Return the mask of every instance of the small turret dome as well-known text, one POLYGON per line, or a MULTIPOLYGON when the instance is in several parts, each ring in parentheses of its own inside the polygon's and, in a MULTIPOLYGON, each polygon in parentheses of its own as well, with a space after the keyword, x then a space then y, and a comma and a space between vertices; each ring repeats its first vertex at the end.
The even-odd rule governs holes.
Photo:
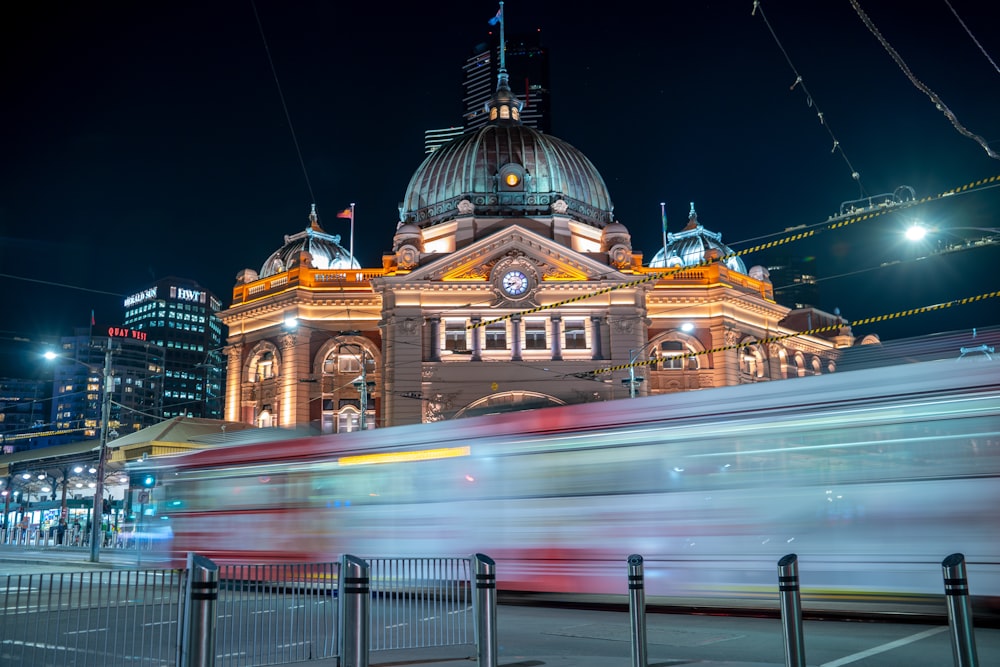
POLYGON ((306 261, 312 269, 337 269, 360 268, 360 264, 339 244, 341 239, 340 235, 331 235, 324 232, 319 223, 315 205, 313 205, 309 217, 310 225, 302 232, 284 237, 284 245, 269 256, 262 267, 258 277, 265 278, 286 271, 306 261))
POLYGON ((694 266, 717 257, 724 257, 723 262, 728 269, 747 275, 746 266, 740 257, 730 248, 721 241, 721 233, 713 232, 704 228, 698 221, 694 205, 692 201, 687 226, 677 234, 667 233, 667 246, 656 253, 649 263, 650 267, 667 267, 694 266))

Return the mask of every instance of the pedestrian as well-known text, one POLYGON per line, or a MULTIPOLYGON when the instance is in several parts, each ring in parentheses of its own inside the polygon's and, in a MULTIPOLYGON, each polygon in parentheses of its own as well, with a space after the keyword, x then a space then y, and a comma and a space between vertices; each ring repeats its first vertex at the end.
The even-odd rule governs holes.
POLYGON ((65 539, 65 535, 68 527, 67 522, 65 517, 60 517, 58 524, 56 528, 57 542, 56 540, 57 545, 62 545, 65 539))

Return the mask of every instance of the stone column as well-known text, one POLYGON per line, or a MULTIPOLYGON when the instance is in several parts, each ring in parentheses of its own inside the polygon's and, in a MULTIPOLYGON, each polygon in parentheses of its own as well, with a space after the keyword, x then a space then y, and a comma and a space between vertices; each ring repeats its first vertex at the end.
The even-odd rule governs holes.
POLYGON ((424 338, 429 336, 423 315, 418 308, 397 308, 387 314, 382 327, 382 383, 379 389, 382 399, 379 425, 392 426, 420 423, 422 419, 422 374, 426 345, 424 338))
POLYGON ((290 428, 309 425, 309 413, 310 401, 309 388, 313 386, 311 383, 298 381, 302 379, 306 379, 311 375, 310 360, 310 332, 305 331, 300 334, 285 334, 280 340, 282 356, 280 370, 279 409, 279 426, 290 428))
POLYGON ((512 361, 522 361, 521 324, 521 320, 520 316, 515 316, 511 319, 512 323, 512 334, 511 349, 512 353, 511 358, 512 361))
POLYGON ((228 421, 237 422, 241 421, 242 405, 242 385, 243 375, 242 370, 243 366, 242 345, 229 345, 224 350, 227 360, 226 395, 224 409, 224 419, 228 421))
POLYGON ((429 348, 429 361, 438 363, 441 359, 440 354, 440 333, 441 321, 440 317, 428 317, 430 335, 429 348))
POLYGON ((601 316, 591 316, 592 350, 592 361, 604 360, 604 356, 602 348, 602 320, 601 316))
POLYGON ((552 345, 551 343, 552 357, 551 357, 553 361, 562 361, 562 321, 561 316, 556 315, 551 318, 552 345))
POLYGON ((482 322, 482 317, 473 317, 471 320, 472 327, 471 332, 471 344, 472 350, 471 361, 482 361, 482 342, 482 327, 478 326, 482 322))

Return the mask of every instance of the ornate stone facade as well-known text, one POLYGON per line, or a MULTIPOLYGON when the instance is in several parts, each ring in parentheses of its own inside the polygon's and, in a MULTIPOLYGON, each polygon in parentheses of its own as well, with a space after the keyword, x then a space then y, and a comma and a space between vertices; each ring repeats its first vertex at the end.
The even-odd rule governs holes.
POLYGON ((517 100, 502 77, 492 102, 491 123, 440 148, 420 165, 407 188, 391 240, 381 268, 363 269, 336 259, 348 256, 322 228, 314 209, 306 232, 286 237, 286 245, 271 255, 260 272, 244 269, 234 289, 232 306, 220 315, 230 331, 226 419, 330 432, 428 422, 494 412, 659 393, 697 390, 737 383, 756 383, 832 371, 839 348, 853 343, 845 320, 817 311, 798 319, 776 303, 767 273, 756 266, 748 272, 717 235, 699 224, 692 204, 689 225, 664 247, 658 266, 645 266, 626 226, 617 220, 603 179, 586 157, 567 143, 519 125, 517 100), (827 334, 807 333, 801 322, 840 322, 827 334), (313 261, 289 261, 308 246, 313 261))

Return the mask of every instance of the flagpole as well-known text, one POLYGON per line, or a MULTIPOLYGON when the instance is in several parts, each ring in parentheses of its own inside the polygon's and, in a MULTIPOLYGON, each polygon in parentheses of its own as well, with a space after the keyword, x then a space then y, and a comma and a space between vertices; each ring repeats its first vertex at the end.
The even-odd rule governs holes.
POLYGON ((350 221, 351 223, 350 228, 349 253, 350 257, 349 262, 349 269, 353 269, 354 256, 353 249, 354 222, 355 220, 355 203, 350 203, 350 221))
POLYGON ((501 0, 499 3, 500 27, 500 70, 505 72, 505 25, 503 9, 504 2, 501 0))
POLYGON ((663 237, 663 266, 666 267, 667 255, 667 219, 665 211, 665 202, 661 202, 662 231, 663 237))

